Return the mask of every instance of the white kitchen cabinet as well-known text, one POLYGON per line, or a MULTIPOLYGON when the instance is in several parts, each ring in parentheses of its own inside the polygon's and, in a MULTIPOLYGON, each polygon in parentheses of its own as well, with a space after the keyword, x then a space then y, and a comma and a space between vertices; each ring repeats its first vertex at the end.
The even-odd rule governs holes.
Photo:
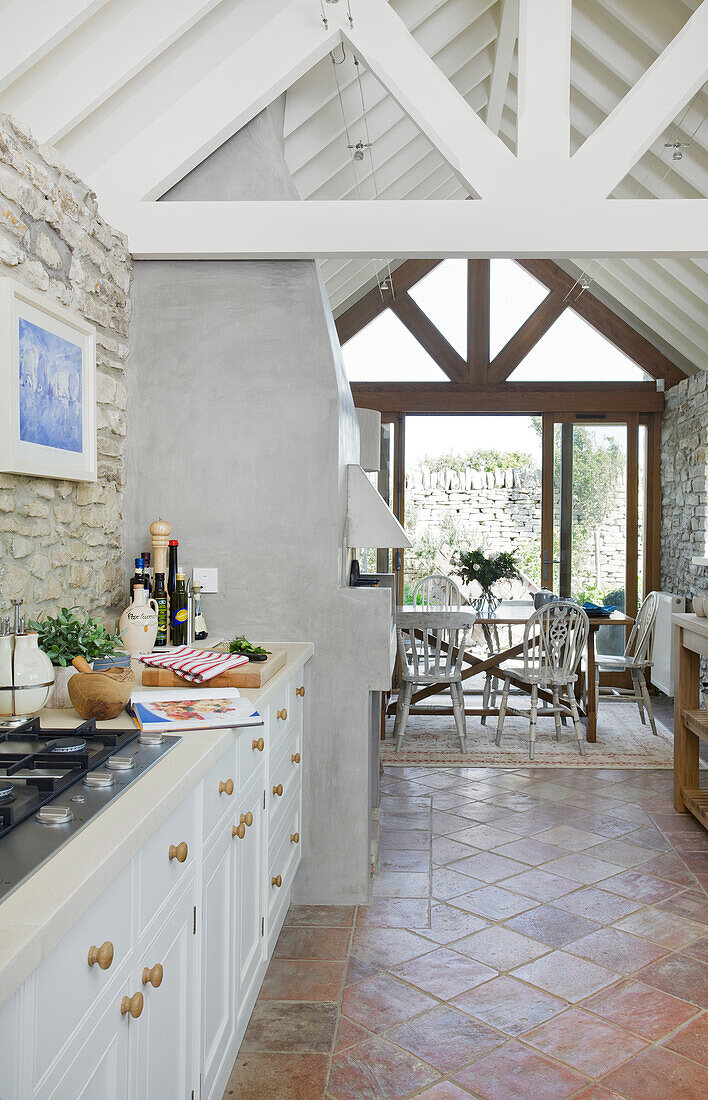
POLYGON ((232 1042, 235 1025, 235 980, 237 968, 235 950, 234 919, 235 892, 234 887, 234 843, 231 832, 232 824, 230 819, 215 836, 205 857, 202 878, 202 905, 199 917, 199 933, 202 944, 201 995, 202 1081, 203 1095, 209 1097, 232 1042))
POLYGON ((196 895, 194 886, 190 885, 171 910, 169 915, 154 937, 139 954, 133 985, 143 996, 143 1011, 138 1019, 130 1021, 129 1026, 134 1043, 135 1057, 131 1059, 131 1083, 130 1096, 136 1100, 190 1100, 193 1093, 198 1096, 198 1075, 195 1071, 195 1034, 194 1019, 198 960, 195 919, 196 895))
POLYGON ((263 889, 266 857, 266 838, 264 802, 264 772, 260 773, 240 798, 237 828, 242 824, 246 825, 243 837, 237 834, 234 840, 235 871, 234 880, 234 926, 236 941, 236 981, 235 986, 237 1031, 245 1030, 262 977, 261 969, 265 959, 265 915, 263 889))

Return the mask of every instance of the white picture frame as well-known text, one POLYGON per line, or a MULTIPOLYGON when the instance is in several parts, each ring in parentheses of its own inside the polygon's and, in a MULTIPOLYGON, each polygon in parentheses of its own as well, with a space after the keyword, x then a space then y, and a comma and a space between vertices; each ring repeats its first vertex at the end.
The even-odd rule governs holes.
POLYGON ((83 481, 97 481, 96 376, 96 331, 94 326, 75 313, 11 278, 0 278, 0 471, 49 478, 83 481))

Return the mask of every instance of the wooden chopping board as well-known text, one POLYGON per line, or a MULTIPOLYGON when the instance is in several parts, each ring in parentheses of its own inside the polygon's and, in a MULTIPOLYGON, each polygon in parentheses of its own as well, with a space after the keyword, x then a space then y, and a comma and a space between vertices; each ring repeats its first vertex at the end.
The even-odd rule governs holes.
POLYGON ((286 650, 272 650, 266 661, 248 663, 222 673, 199 685, 186 680, 171 670, 142 665, 142 684, 146 687, 195 687, 221 688, 230 687, 248 689, 260 688, 280 669, 285 665, 287 656, 286 650))

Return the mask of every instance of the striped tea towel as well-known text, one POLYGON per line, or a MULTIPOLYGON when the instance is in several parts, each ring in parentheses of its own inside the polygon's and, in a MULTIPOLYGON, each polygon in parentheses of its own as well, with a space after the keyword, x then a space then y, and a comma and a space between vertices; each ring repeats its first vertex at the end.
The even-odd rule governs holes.
POLYGON ((221 673, 249 662, 248 658, 242 655, 219 654, 213 651, 194 649, 187 646, 180 646, 163 654, 152 654, 139 658, 143 663, 155 667, 170 669, 190 682, 198 684, 204 683, 221 673))

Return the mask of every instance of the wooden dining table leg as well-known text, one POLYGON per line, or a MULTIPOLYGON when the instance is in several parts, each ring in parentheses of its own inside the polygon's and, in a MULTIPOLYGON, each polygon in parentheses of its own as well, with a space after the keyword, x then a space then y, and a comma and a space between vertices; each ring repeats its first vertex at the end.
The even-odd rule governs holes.
POLYGON ((597 628, 591 623, 588 633, 587 642, 587 683, 586 687, 587 695, 587 721, 586 740, 590 743, 596 743, 597 719, 597 700, 595 660, 595 639, 597 628))

